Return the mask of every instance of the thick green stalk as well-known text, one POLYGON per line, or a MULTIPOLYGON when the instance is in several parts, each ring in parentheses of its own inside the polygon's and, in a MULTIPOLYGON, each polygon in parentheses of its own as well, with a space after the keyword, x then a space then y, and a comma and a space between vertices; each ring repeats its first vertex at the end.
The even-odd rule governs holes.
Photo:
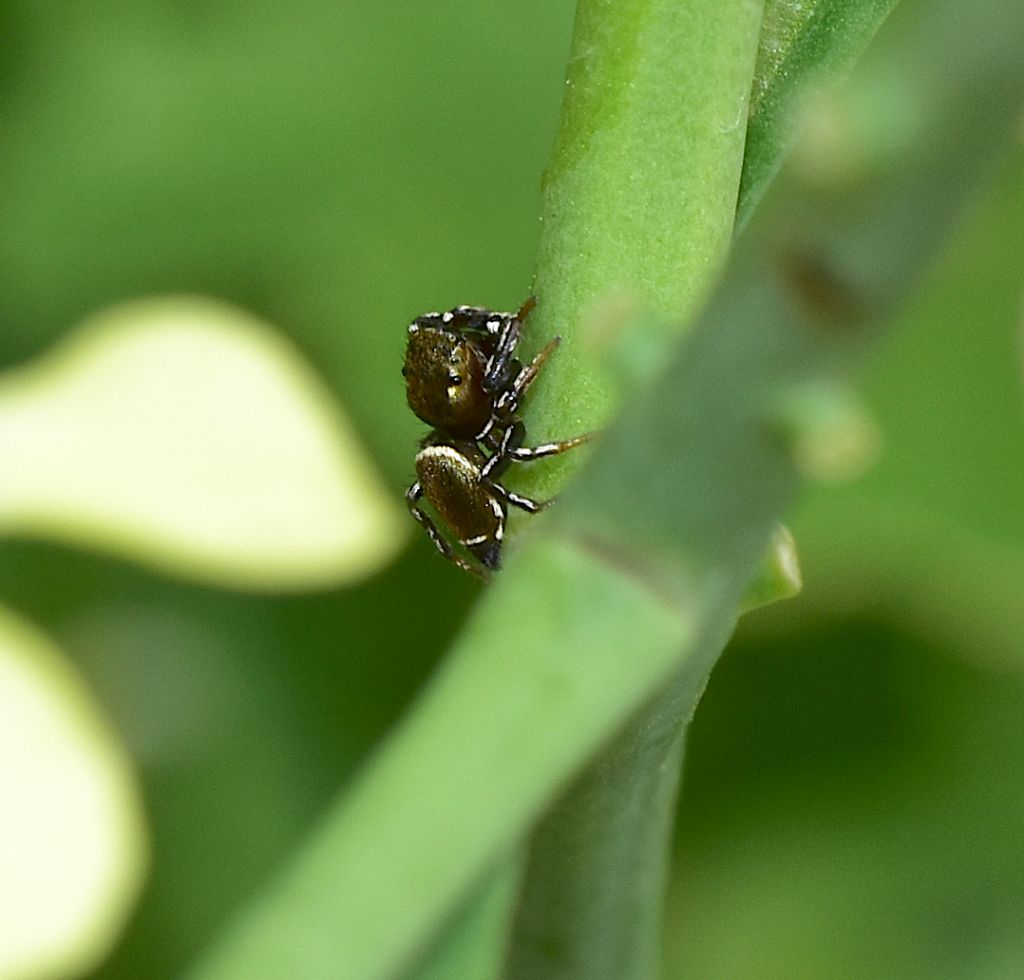
MULTIPOLYGON (((543 223, 535 286, 539 302, 529 328, 536 341, 558 333, 564 342, 531 393, 531 438, 541 439, 601 428, 628 391, 614 360, 633 338, 642 352, 640 374, 656 370, 721 270, 731 239, 744 147, 745 123, 762 8, 760 0, 581 0, 578 7, 559 132, 544 182, 543 223), (647 321, 642 335, 621 332, 632 310, 661 314, 647 321)), ((569 455, 523 474, 523 485, 543 495, 559 485, 572 462, 569 455)), ((624 356, 635 364, 634 349, 624 356)))
MULTIPOLYGON (((558 332, 564 343, 531 396, 531 436, 538 439, 599 427, 629 384, 658 368, 651 358, 632 359, 623 383, 608 367, 608 345, 619 348, 628 338, 584 336, 580 327, 609 299, 663 314, 647 320, 642 349, 663 357, 720 270, 731 239, 744 147, 745 120, 761 17, 761 0, 730 0, 714 5, 698 0, 580 0, 577 10, 559 133, 544 183, 544 220, 536 283, 539 306, 529 324, 535 338, 558 332)), ((554 919, 575 932, 579 948, 590 950, 582 977, 646 977, 654 963, 673 777, 645 788, 635 782, 654 747, 631 744, 597 778, 602 796, 570 809, 574 815, 587 810, 585 834, 569 821, 560 835, 558 816, 548 819, 561 860, 557 881, 574 890, 580 901, 565 898, 549 875, 531 874, 538 886, 529 890, 520 924, 538 937, 551 918, 545 896, 562 905, 554 919), (610 797, 623 801, 627 812, 612 815, 610 797), (652 823, 646 816, 652 805, 667 816, 652 823), (609 901, 599 909, 592 901, 600 895, 609 901), (570 868, 584 869, 583 875, 569 876, 570 868)), ((538 469, 530 489, 546 494, 566 475, 550 467, 538 469)), ((514 950, 532 948, 530 941, 513 938, 513 973, 533 968, 529 953, 520 963, 514 950)), ((462 938, 455 930, 436 953, 442 958, 462 938)), ((667 733, 676 750, 682 741, 667 733)), ((505 940, 496 932, 492 944, 505 940)))

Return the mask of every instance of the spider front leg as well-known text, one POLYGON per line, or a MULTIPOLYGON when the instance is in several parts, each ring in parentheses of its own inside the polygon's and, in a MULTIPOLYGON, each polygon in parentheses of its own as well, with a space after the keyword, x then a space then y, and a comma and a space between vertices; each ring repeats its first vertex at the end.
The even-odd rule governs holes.
MULTIPOLYGON (((505 387, 513 377, 517 377, 522 371, 521 365, 512 356, 519 341, 524 321, 536 304, 536 298, 531 296, 515 314, 494 314, 500 319, 492 331, 496 338, 494 350, 488 359, 482 384, 484 391, 491 393, 499 391, 505 387)), ((492 330, 492 323, 488 322, 488 329, 492 330)))
POLYGON ((495 403, 494 414, 498 420, 511 418, 516 414, 519 404, 529 388, 536 379, 544 364, 561 343, 561 337, 557 336, 551 339, 526 367, 521 366, 517 360, 511 363, 516 366, 515 377, 511 384, 499 397, 495 403))
POLYGON ((420 501, 424 495, 423 487, 417 480, 408 489, 405 496, 408 508, 414 518, 426 532, 441 555, 462 569, 485 581, 489 580, 488 575, 483 569, 474 565, 461 556, 455 551, 428 514, 420 505, 420 501))
MULTIPOLYGON (((499 397, 495 402, 491 417, 479 434, 475 437, 477 441, 485 442, 491 449, 498 450, 500 444, 493 434, 495 428, 500 428, 516 415, 521 400, 530 386, 537 377, 542 366, 560 344, 562 337, 556 336, 541 350, 524 369, 515 358, 509 363, 515 370, 515 380, 499 397)), ((508 437, 507 427, 504 438, 508 437)))

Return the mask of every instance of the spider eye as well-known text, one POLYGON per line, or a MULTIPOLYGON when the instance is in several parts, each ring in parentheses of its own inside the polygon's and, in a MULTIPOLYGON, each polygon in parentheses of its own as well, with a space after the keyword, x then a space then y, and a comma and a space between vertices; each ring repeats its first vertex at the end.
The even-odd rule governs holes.
POLYGON ((450 372, 448 376, 448 384, 451 386, 457 386, 461 384, 463 380, 461 376, 454 372, 450 372))

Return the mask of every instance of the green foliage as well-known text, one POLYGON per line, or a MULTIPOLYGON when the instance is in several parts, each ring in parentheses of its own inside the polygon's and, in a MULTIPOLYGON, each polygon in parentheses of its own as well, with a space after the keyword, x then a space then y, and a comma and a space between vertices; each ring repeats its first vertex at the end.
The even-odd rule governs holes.
POLYGON ((420 980, 498 980, 504 973, 510 938, 510 910, 517 900, 521 883, 520 860, 518 854, 495 873, 489 873, 483 888, 473 890, 463 910, 458 912, 450 926, 443 931, 420 965, 409 972, 420 980))
POLYGON ((813 100, 787 183, 766 199, 720 289, 708 299, 728 246, 735 209, 745 221, 788 143, 786 121, 804 89, 848 65, 891 4, 768 4, 751 88, 757 4, 728 3, 690 27, 691 4, 587 3, 580 10, 563 126, 542 199, 533 182, 548 151, 569 24, 567 8, 529 0, 515 9, 446 4, 419 12, 234 3, 177 10, 120 0, 102 15, 18 4, 4 7, 6 52, 0 162, 8 320, 0 354, 14 363, 96 307, 138 292, 200 290, 241 301, 290 333, 340 393, 398 500, 417 432, 399 393, 400 325, 419 310, 472 301, 508 308, 522 299, 544 209, 532 344, 566 336, 528 409, 531 436, 569 435, 625 412, 586 459, 538 465, 521 485, 553 491, 578 465, 582 478, 510 548, 508 570, 478 606, 445 664, 424 684, 475 590, 421 543, 380 578, 327 595, 259 598, 179 585, 107 560, 5 541, 0 591, 61 637, 116 722, 140 767, 157 858, 145 899, 103 977, 171 976, 233 916, 205 961, 210 976, 391 976, 400 962, 421 977, 497 979, 511 937, 513 975, 642 976, 654 960, 682 731, 739 609, 792 588, 787 572, 766 593, 748 585, 800 477, 850 474, 882 445, 882 464, 853 488, 816 493, 794 522, 810 586, 806 599, 750 618, 699 714, 689 754, 682 872, 669 881, 669 976, 893 975, 1015 975, 1020 972, 1019 741, 1020 528, 1019 354, 1020 160, 1001 182, 909 318, 910 328, 866 393, 875 428, 844 381, 936 246, 1021 99, 1019 9, 1009 0, 976 5, 969 37, 953 0, 898 10, 854 87, 813 100), (752 91, 747 140, 738 109, 752 91))

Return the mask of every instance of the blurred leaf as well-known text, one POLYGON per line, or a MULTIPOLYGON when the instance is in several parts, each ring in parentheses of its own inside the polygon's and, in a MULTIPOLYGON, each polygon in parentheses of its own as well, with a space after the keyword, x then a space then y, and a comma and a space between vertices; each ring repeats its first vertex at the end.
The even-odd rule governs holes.
MULTIPOLYGON (((1018 369, 1019 325, 1022 307, 1020 258, 1024 253, 1024 141, 1019 140, 950 245, 943 261, 929 274, 927 286, 903 312, 893 342, 865 379, 864 398, 884 434, 884 451, 876 466, 854 484, 832 490, 832 506, 839 510, 865 503, 902 514, 918 512, 981 535, 998 544, 1024 550, 1024 389, 1018 369)), ((868 531, 862 538, 865 549, 882 559, 875 547, 887 541, 868 531)), ((850 523, 838 517, 835 533, 846 533, 850 523)))
MULTIPOLYGON (((692 730, 674 896, 668 924, 669 976, 788 978, 802 976, 1009 978, 1024 975, 1024 854, 1019 845, 1024 786, 1024 683, 1024 419, 1014 356, 1020 307, 1020 257, 1024 252, 1024 146, 1017 144, 927 276, 925 287, 899 315, 896 334, 867 376, 865 397, 885 437, 884 454, 868 475, 850 486, 813 488, 792 522, 808 577, 802 599, 749 620, 715 673, 692 730)), ((917 48, 905 41, 898 49, 908 58, 917 48)))
POLYGON ((15 980, 76 976, 95 966, 112 946, 139 892, 147 859, 145 829, 137 787, 126 756, 75 671, 50 641, 7 610, 0 608, 0 917, 0 978, 15 980))
POLYGON ((286 341, 256 319, 228 306, 195 297, 133 303, 98 315, 38 363, 0 377, 0 532, 45 536, 114 552, 177 574, 228 585, 262 589, 301 588, 334 584, 367 575, 393 556, 405 529, 351 429, 320 381, 286 341))
POLYGON ((958 528, 946 518, 937 519, 895 501, 847 501, 843 506, 844 523, 839 527, 823 505, 811 505, 801 513, 800 525, 809 543, 809 560, 815 567, 814 587, 806 598, 816 607, 838 613, 874 613, 881 619, 897 621, 920 636, 933 640, 994 671, 1024 671, 1024 602, 1024 553, 1018 548, 996 544, 979 534, 958 528))

